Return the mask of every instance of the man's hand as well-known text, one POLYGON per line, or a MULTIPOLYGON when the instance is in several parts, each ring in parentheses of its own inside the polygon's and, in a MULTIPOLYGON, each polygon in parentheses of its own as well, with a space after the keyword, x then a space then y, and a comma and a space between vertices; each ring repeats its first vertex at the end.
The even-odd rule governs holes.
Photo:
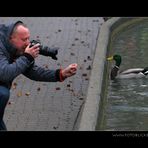
POLYGON ((41 45, 41 44, 40 40, 33 40, 29 42, 31 43, 30 46, 31 44, 30 48, 35 45, 40 44, 39 49, 40 47, 39 54, 46 56, 50 56, 52 59, 57 60, 58 59, 57 56, 59 48, 57 47, 49 48, 51 47, 41 45))
POLYGON ((63 69, 61 73, 63 78, 63 79, 67 79, 65 78, 70 77, 76 74, 77 69, 77 65, 75 62, 74 64, 70 64, 67 68, 63 69))
POLYGON ((39 49, 41 48, 39 48, 40 44, 39 43, 37 44, 33 45, 35 46, 30 47, 30 44, 27 46, 24 53, 28 53, 29 54, 34 58, 38 57, 39 53, 39 49))

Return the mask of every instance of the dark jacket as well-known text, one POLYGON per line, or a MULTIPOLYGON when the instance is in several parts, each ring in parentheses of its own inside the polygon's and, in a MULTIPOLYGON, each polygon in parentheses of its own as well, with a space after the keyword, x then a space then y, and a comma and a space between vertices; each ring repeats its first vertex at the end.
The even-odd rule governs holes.
POLYGON ((22 74, 31 79, 37 81, 51 82, 55 82, 60 81, 60 69, 54 70, 48 70, 41 67, 39 67, 36 65, 35 64, 34 58, 30 55, 26 53, 18 57, 16 57, 16 52, 17 48, 16 50, 11 43, 10 45, 9 38, 11 33, 15 25, 22 21, 18 21, 16 22, 11 24, 6 26, 7 25, 1 24, 0 27, 0 85, 3 85, 9 88, 11 88, 12 81, 19 75, 22 74))

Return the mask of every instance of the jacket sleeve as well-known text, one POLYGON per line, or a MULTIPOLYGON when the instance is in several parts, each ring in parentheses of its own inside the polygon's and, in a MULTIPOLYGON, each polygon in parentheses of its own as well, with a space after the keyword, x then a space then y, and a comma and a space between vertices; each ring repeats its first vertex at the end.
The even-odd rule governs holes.
POLYGON ((23 72, 27 70, 34 61, 34 59, 32 59, 31 60, 30 55, 23 55, 16 59, 16 61, 12 63, 10 63, 8 59, 2 51, 0 51, 0 81, 4 82, 8 82, 13 81, 13 79, 17 77, 18 75, 23 73, 23 72))
POLYGON ((53 82, 62 81, 60 77, 60 69, 54 70, 46 69, 42 67, 40 67, 36 65, 34 65, 34 66, 23 73, 25 76, 32 80, 46 82, 53 82))

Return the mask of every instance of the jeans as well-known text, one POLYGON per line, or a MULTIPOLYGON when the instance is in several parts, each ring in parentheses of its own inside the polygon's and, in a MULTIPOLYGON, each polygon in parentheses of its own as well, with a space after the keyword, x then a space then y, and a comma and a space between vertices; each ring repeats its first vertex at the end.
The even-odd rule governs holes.
POLYGON ((3 119, 5 108, 9 99, 10 95, 10 90, 7 88, 3 86, 0 86, 0 132, 1 130, 6 131, 7 130, 6 126, 3 120, 3 119))

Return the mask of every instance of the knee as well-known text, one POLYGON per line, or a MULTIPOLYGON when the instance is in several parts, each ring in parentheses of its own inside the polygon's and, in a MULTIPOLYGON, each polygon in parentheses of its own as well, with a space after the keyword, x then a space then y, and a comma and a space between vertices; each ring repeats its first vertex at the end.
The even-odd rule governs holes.
POLYGON ((0 98, 9 99, 10 94, 8 93, 10 92, 0 92, 0 98))
POLYGON ((8 89, 4 87, 0 87, 0 99, 5 99, 7 101, 9 99, 10 93, 9 89, 8 89))

